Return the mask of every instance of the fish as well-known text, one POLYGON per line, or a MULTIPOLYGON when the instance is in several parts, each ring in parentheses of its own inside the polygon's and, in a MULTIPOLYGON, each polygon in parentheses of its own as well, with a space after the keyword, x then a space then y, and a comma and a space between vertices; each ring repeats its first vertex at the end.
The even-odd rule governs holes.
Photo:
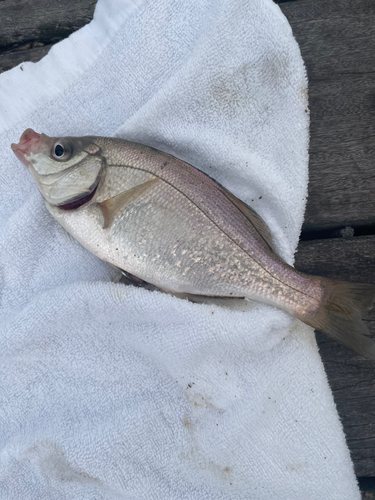
POLYGON ((117 138, 89 136, 77 137, 51 137, 28 128, 22 135, 18 144, 12 144, 11 148, 18 159, 29 168, 50 213, 64 228, 90 252, 123 272, 125 282, 174 295, 195 302, 212 303, 235 309, 241 304, 265 303, 285 311, 297 319, 370 359, 375 360, 375 343, 369 338, 369 331, 362 318, 373 306, 375 298, 375 285, 339 281, 300 272, 289 265, 279 256, 274 246, 269 228, 256 211, 202 171, 171 155, 145 145, 117 138))

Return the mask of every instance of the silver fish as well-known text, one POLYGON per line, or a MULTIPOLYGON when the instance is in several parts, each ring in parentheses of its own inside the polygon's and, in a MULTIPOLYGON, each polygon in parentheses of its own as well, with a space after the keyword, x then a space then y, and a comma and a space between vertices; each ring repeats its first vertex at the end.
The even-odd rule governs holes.
POLYGON ((76 137, 52 138, 28 128, 22 135, 18 144, 11 145, 15 154, 30 170, 52 216, 80 243, 99 258, 124 271, 129 281, 199 302, 222 300, 226 306, 235 308, 239 301, 259 301, 281 309, 370 359, 375 359, 375 345, 368 337, 369 331, 360 318, 373 306, 375 298, 375 285, 342 282, 298 272, 283 261, 274 249, 269 229, 260 216, 251 208, 218 183, 194 167, 170 155, 143 145, 113 138, 95 137, 76 137))

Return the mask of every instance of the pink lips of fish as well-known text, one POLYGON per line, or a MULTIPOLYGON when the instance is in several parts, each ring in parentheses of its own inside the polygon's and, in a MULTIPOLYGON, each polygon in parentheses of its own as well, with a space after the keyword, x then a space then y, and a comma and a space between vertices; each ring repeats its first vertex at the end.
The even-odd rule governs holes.
POLYGON ((30 162, 25 158, 32 153, 37 153, 41 148, 41 143, 44 138, 49 139, 44 134, 40 134, 36 133, 32 128, 28 128, 22 135, 18 144, 11 143, 11 147, 13 151, 16 156, 25 166, 30 167, 30 162))

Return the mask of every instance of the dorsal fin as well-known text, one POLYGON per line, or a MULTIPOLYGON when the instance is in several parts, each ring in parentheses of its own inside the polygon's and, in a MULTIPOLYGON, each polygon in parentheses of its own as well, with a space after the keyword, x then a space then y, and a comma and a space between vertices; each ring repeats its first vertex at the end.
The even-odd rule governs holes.
POLYGON ((97 205, 101 210, 104 218, 103 229, 108 228, 113 222, 118 212, 128 204, 132 201, 134 202, 145 191, 155 182, 160 179, 157 177, 136 186, 126 191, 122 192, 117 195, 102 202, 97 205))
POLYGON ((222 187, 224 193, 227 197, 245 216, 251 223, 255 228, 264 240, 275 253, 277 253, 273 243, 271 234, 269 229, 266 223, 261 217, 255 210, 245 203, 239 199, 229 191, 222 187))

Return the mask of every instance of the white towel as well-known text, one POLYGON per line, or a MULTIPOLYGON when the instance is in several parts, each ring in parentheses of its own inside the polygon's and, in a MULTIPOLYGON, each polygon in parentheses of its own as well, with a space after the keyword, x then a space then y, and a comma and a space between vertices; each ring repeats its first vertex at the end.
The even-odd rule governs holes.
POLYGON ((212 306, 193 304, 167 295, 114 283, 116 271, 87 252, 51 218, 27 169, 13 155, 9 147, 28 126, 52 136, 85 135, 119 136, 165 150, 205 171, 258 211, 268 224, 280 254, 291 264, 300 232, 307 193, 308 145, 307 80, 301 56, 286 18, 271 0, 157 0, 99 0, 93 22, 57 45, 37 64, 25 63, 0 76, 1 124, 0 243, 1 257, 0 498, 8 499, 238 500, 243 499, 311 500, 354 500, 360 498, 347 446, 311 329, 277 309, 256 302, 250 313, 233 312, 212 306))

